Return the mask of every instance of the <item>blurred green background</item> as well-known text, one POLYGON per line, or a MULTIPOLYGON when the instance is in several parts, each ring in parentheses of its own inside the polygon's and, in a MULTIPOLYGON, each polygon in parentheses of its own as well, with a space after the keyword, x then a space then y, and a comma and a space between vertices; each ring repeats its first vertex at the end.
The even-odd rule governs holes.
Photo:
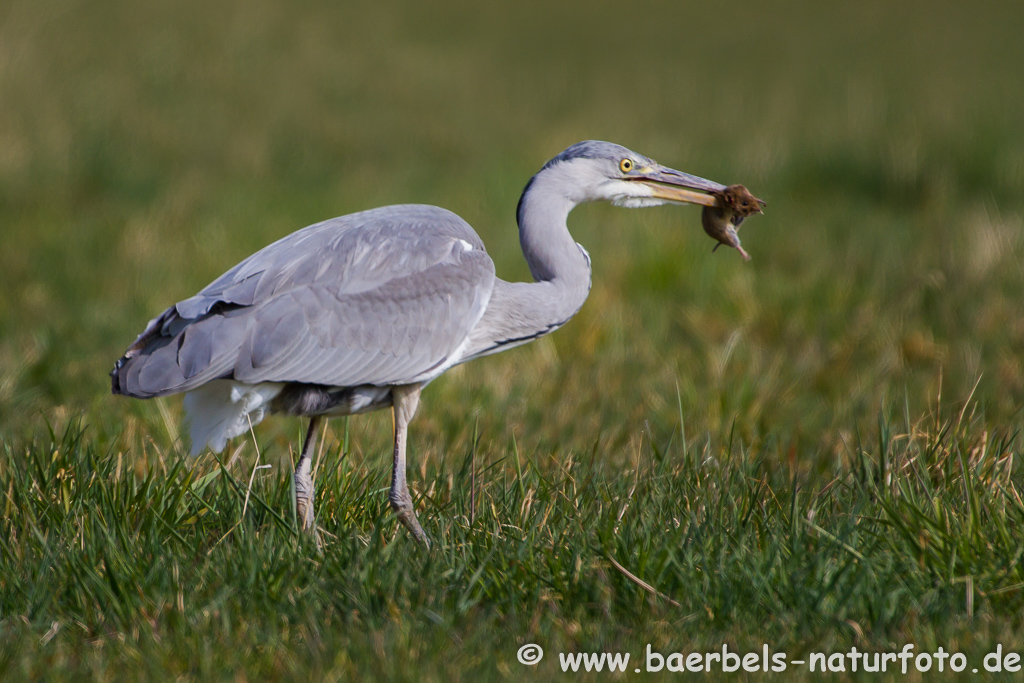
MULTIPOLYGON (((544 161, 581 138, 613 140, 675 167, 727 183, 743 182, 769 205, 742 233, 753 262, 712 248, 692 207, 628 211, 603 205, 580 207, 569 226, 594 257, 594 287, 589 301, 571 325, 539 344, 459 368, 430 388, 417 425, 422 447, 437 450, 475 414, 495 445, 516 436, 542 448, 589 448, 596 433, 610 440, 609 455, 647 420, 668 431, 678 419, 677 385, 690 433, 782 434, 809 459, 837 448, 842 435, 889 398, 923 414, 939 400, 964 401, 973 387, 987 417, 998 423, 1016 418, 1024 389, 1024 285, 1020 267, 1024 166, 1021 3, 930 2, 800 3, 559 2, 476 3, 68 2, 10 0, 0 10, 0 431, 21 436, 84 413, 106 438, 122 439, 126 423, 162 444, 170 437, 155 406, 110 397, 105 374, 148 320, 271 240, 317 220, 388 203, 425 202, 450 207, 477 228, 505 279, 530 278, 519 251, 513 210, 522 186, 544 161)), ((293 439, 299 426, 277 420, 269 431, 293 439)), ((384 417, 361 420, 372 433, 387 439, 384 417)))
POLYGON ((0 4, 0 440, 5 572, 0 572, 0 670, 16 659, 27 679, 93 665, 118 679, 127 666, 199 677, 248 661, 258 679, 314 667, 413 678, 424 660, 440 681, 474 669, 509 678, 513 635, 590 648, 650 637, 679 648, 681 637, 889 647, 890 639, 973 648, 1020 643, 1019 407, 1024 396, 1024 87, 1024 4, 1013 2, 718 3, 569 1, 398 3, 6 0, 0 4), (352 419, 344 459, 340 419, 329 428, 320 499, 329 552, 316 560, 288 523, 289 465, 300 421, 274 417, 256 429, 273 469, 256 478, 253 503, 226 482, 250 478, 251 443, 239 438, 226 468, 205 457, 175 469, 181 400, 135 401, 110 396, 107 372, 148 321, 257 249, 308 223, 384 204, 424 201, 454 210, 477 228, 504 279, 528 279, 514 220, 515 201, 531 174, 568 144, 592 138, 616 141, 673 167, 726 183, 742 182, 769 205, 742 228, 751 263, 712 247, 692 206, 631 211, 593 204, 575 210, 569 228, 593 258, 594 286, 586 306, 564 329, 531 345, 455 368, 428 388, 411 433, 411 482, 439 552, 419 553, 395 528, 382 493, 389 470, 390 418, 386 412, 352 419), (684 616, 648 595, 605 560, 613 556, 686 606, 684 616), (81 423, 87 430, 50 443, 46 432, 81 423), (150 629, 157 658, 132 654, 150 629))

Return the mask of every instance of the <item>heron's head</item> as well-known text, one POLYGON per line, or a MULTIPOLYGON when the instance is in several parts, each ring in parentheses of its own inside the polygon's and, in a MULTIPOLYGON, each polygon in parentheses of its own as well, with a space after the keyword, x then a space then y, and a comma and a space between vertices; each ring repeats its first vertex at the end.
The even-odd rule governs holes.
POLYGON ((572 145, 549 161, 533 179, 531 184, 543 178, 545 189, 561 194, 574 204, 604 200, 626 208, 655 206, 667 203, 685 203, 714 206, 716 202, 715 194, 725 189, 724 185, 666 167, 647 157, 616 144, 600 141, 586 141, 572 145))

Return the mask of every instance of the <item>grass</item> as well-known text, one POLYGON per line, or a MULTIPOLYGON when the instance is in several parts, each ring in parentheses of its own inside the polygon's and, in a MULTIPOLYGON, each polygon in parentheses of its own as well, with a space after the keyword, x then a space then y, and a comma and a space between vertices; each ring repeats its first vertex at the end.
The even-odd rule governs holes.
POLYGON ((337 440, 319 459, 319 522, 327 532, 322 555, 287 511, 291 484, 286 471, 257 472, 250 489, 245 467, 205 456, 194 466, 156 461, 146 471, 128 470, 121 459, 99 451, 82 428, 2 454, 0 478, 6 490, 0 573, 5 612, 0 663, 8 674, 34 678, 61 671, 100 678, 185 676, 206 680, 245 671, 254 677, 474 679, 522 675, 514 656, 520 642, 541 642, 551 658, 538 668, 542 678, 557 677, 555 652, 629 651, 638 659, 648 643, 657 651, 718 649, 724 641, 741 650, 759 650, 763 641, 794 659, 813 651, 891 650, 903 641, 965 653, 976 667, 994 641, 1017 651, 1024 586, 1019 529, 1024 520, 1016 434, 987 434, 974 416, 938 416, 922 424, 882 415, 874 443, 855 444, 816 476, 801 476, 772 439, 758 444, 681 439, 638 441, 632 464, 612 469, 587 452, 557 456, 511 448, 505 459, 483 463, 470 451, 420 469, 421 517, 436 546, 428 553, 397 528, 387 506, 385 468, 358 460, 337 440))
POLYGON ((997 643, 1021 651, 1021 407, 1024 396, 1024 201, 1024 94, 1019 87, 1021 8, 995 1, 980 12, 953 2, 764 7, 738 1, 699 7, 601 2, 341 6, 317 0, 296 8, 268 3, 12 2, 0 6, 0 678, 284 678, 491 679, 524 677, 515 650, 532 638, 549 654, 530 674, 558 679, 557 651, 667 651, 769 645, 788 652, 945 647, 978 661, 997 643), (585 308, 560 332, 521 349, 456 368, 428 388, 411 433, 412 487, 435 550, 423 553, 398 531, 386 505, 390 419, 381 413, 329 424, 318 466, 318 515, 326 536, 322 555, 294 528, 289 460, 301 434, 298 421, 272 418, 257 427, 262 470, 251 438, 239 439, 220 458, 182 456, 180 400, 124 401, 110 397, 105 373, 149 318, 271 240, 313 221, 382 204, 415 201, 450 207, 476 226, 505 279, 526 279, 512 215, 528 176, 563 147, 585 138, 610 139, 705 178, 743 183, 770 205, 742 231, 752 262, 711 250, 692 210, 580 207, 569 226, 594 259, 594 286, 585 308))
MULTIPOLYGON (((993 638, 1009 649, 1024 647, 1018 634, 1024 584, 1019 533, 1024 511, 1012 462, 1019 456, 1016 435, 990 435, 965 416, 912 425, 884 416, 877 443, 855 445, 816 477, 801 477, 772 441, 756 445, 694 441, 638 442, 634 462, 620 469, 604 466, 589 452, 559 457, 511 448, 506 462, 479 463, 469 452, 422 469, 420 507, 436 548, 426 553, 397 528, 387 508, 385 469, 357 460, 338 443, 320 459, 319 521, 329 533, 321 556, 287 511, 290 489, 287 472, 257 473, 250 491, 245 470, 207 456, 191 468, 180 459, 131 473, 121 459, 99 452, 82 429, 71 427, 61 437, 5 452, 0 472, 7 494, 2 534, 4 607, 21 616, 4 621, 4 670, 35 678, 54 668, 104 678, 122 675, 216 678, 244 669, 254 676, 482 678, 515 674, 518 642, 540 642, 549 651, 624 650, 638 657, 648 642, 657 650, 716 648, 722 641, 755 651, 763 641, 795 658, 812 650, 886 647, 902 640, 965 652, 977 665, 993 638)), ((558 672, 549 661, 542 677, 558 672)))

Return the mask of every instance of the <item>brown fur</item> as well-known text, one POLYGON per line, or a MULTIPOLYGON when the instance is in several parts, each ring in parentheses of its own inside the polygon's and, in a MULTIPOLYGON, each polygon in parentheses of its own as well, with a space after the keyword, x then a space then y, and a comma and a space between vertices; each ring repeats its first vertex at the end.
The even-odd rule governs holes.
POLYGON ((702 224, 706 233, 718 242, 713 251, 723 244, 737 249, 746 261, 751 259, 748 253, 742 248, 737 232, 740 225, 746 217, 756 213, 761 213, 766 203, 755 197, 742 185, 729 185, 716 195, 717 203, 712 207, 704 207, 702 214, 702 224))

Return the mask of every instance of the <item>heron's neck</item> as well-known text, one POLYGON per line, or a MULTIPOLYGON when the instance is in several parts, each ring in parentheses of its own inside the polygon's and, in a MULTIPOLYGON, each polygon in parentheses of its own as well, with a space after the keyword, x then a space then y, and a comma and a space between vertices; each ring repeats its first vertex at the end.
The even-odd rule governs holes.
POLYGON ((566 194, 557 192, 545 180, 543 170, 526 186, 517 212, 522 250, 536 283, 496 281, 486 310, 481 320, 471 333, 464 360, 514 347, 554 331, 570 319, 582 306, 589 292, 591 271, 589 258, 568 232, 566 223, 568 214, 578 202, 566 198, 566 194))
POLYGON ((557 318, 546 322, 561 324, 578 311, 587 297, 591 284, 591 267, 589 257, 580 245, 574 241, 567 228, 568 213, 578 204, 562 186, 557 175, 549 171, 538 173, 525 189, 517 213, 522 251, 536 283, 526 287, 531 290, 530 304, 538 307, 538 314, 557 318))

